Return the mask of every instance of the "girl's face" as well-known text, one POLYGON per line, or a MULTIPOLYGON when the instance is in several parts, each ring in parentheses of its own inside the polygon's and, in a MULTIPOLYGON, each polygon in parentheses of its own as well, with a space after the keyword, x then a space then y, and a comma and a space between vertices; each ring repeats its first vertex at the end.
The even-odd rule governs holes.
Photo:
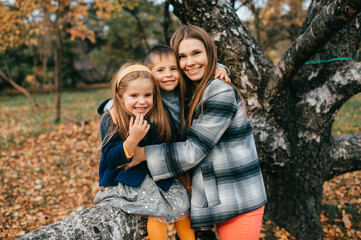
POLYGON ((160 88, 165 91, 173 91, 177 86, 179 82, 180 77, 180 73, 177 66, 176 58, 174 54, 169 54, 162 57, 153 57, 155 58, 151 61, 154 62, 154 66, 151 69, 160 88))
POLYGON ((200 40, 191 38, 192 39, 185 39, 180 42, 179 47, 179 65, 183 72, 190 80, 194 81, 198 81, 202 79, 205 73, 208 63, 208 59, 206 51, 204 44, 200 40))
POLYGON ((123 95, 123 102, 127 110, 134 115, 140 114, 144 117, 153 107, 153 103, 154 87, 152 79, 143 78, 139 78, 129 82, 123 95))

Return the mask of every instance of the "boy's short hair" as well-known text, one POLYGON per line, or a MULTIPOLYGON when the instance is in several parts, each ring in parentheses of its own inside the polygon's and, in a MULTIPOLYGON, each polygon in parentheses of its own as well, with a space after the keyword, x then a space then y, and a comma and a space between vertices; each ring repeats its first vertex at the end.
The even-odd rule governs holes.
POLYGON ((153 59, 156 56, 160 58, 173 54, 174 56, 174 52, 173 50, 170 46, 164 45, 157 45, 150 49, 145 57, 144 61, 144 65, 151 69, 154 66, 153 59))

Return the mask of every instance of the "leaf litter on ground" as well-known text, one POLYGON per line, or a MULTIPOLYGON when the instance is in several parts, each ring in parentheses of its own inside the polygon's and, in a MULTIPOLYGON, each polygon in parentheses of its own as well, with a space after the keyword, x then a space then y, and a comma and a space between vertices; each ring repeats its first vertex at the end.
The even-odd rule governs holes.
MULTIPOLYGON (((4 114, 0 119, 0 129, 5 138, 0 143, 0 180, 1 184, 0 193, 0 239, 12 239, 41 227, 61 220, 81 210, 93 205, 93 198, 98 190, 98 167, 100 156, 98 149, 100 143, 99 122, 94 116, 87 121, 71 120, 55 125, 41 119, 33 120, 34 114, 27 108, 22 109, 9 107, 0 104, 4 114), (12 112, 14 117, 8 118, 12 112), (32 117, 27 116, 32 113, 32 117)), ((341 239, 361 239, 361 171, 355 171, 334 178, 324 184, 321 219, 326 240, 341 239)), ((288 232, 271 221, 265 221, 262 227, 260 239, 295 239, 288 232)), ((169 239, 174 239, 175 230, 173 225, 169 225, 169 239)), ((101 100, 106 97, 96 96, 101 100)), ((87 107, 92 110, 96 107, 87 107)), ((39 113, 48 115, 44 109, 45 113, 39 113)))

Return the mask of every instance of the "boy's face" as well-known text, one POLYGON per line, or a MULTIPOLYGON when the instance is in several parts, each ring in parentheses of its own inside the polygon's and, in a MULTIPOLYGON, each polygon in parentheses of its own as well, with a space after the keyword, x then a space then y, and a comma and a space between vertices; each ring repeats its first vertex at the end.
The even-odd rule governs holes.
POLYGON ((179 82, 180 77, 180 73, 178 70, 176 59, 174 55, 175 54, 169 54, 167 55, 162 57, 158 57, 158 56, 153 57, 152 61, 154 65, 151 69, 155 77, 155 79, 159 84, 160 88, 165 91, 170 91, 174 90, 177 86, 179 82))

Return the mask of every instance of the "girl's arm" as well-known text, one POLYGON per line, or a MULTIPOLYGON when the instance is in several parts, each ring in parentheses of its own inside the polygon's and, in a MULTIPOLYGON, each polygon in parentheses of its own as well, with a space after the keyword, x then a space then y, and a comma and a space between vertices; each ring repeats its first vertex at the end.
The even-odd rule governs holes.
MULTIPOLYGON (((147 146, 144 148, 148 166, 155 181, 175 176, 192 168, 202 161, 218 142, 230 125, 238 110, 237 98, 239 97, 235 90, 230 85, 218 80, 213 80, 205 91, 203 99, 204 103, 203 108, 203 115, 201 115, 199 106, 197 108, 192 125, 187 134, 187 140, 184 142, 179 142, 171 144, 162 144, 147 146)), ((245 111, 245 106, 242 110, 245 111)), ((242 114, 245 116, 245 112, 242 114)))

